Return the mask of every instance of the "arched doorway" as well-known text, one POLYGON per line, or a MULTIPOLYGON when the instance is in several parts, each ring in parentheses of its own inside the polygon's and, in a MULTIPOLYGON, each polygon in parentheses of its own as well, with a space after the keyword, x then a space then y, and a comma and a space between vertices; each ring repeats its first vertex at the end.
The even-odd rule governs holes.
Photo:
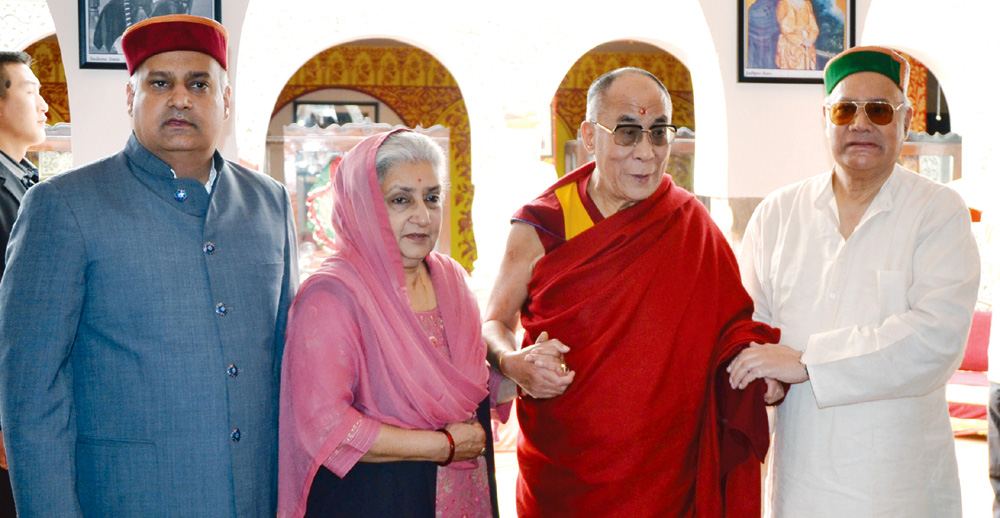
POLYGON ((27 46, 24 51, 32 57, 32 70, 41 83, 40 92, 49 106, 48 117, 48 124, 70 123, 69 99, 65 73, 62 62, 62 53, 56 36, 53 34, 27 46))
MULTIPOLYGON (((471 210, 473 194, 470 159, 470 133, 469 120, 462 94, 454 78, 444 65, 424 50, 393 40, 380 39, 357 41, 333 47, 316 54, 296 71, 281 90, 272 112, 272 122, 282 112, 289 114, 287 107, 297 99, 303 100, 341 91, 361 93, 383 108, 379 112, 394 115, 381 122, 398 123, 408 127, 443 125, 450 130, 449 158, 450 168, 450 216, 451 255, 470 271, 476 258, 476 248, 472 230, 471 210)), ((289 119, 279 124, 292 123, 289 119)))
POLYGON ((942 183, 947 183, 962 177, 961 136, 950 132, 950 110, 942 88, 932 71, 917 58, 903 50, 895 49, 905 57, 910 66, 910 76, 906 95, 913 109, 908 135, 904 143, 899 161, 902 165, 927 177, 942 183))

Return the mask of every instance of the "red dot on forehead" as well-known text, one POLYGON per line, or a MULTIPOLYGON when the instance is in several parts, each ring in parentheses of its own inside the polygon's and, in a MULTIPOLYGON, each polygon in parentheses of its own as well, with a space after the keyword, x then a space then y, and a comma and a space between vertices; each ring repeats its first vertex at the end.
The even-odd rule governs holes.
POLYGON ((640 107, 639 109, 639 113, 644 115, 646 112, 647 111, 645 107, 640 107))

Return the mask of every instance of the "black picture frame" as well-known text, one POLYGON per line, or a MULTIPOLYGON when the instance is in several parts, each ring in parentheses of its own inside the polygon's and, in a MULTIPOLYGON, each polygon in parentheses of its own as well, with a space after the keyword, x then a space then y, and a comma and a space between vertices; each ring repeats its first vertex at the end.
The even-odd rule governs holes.
POLYGON ((79 40, 79 59, 81 68, 102 69, 127 69, 125 58, 120 49, 120 35, 131 25, 154 15, 185 13, 213 19, 221 23, 221 0, 78 0, 79 40))
POLYGON ((752 83, 822 83, 825 64, 833 56, 855 45, 855 0, 803 0, 810 8, 818 33, 812 45, 815 52, 815 63, 811 69, 794 69, 788 67, 812 65, 807 46, 803 52, 798 52, 792 41, 798 34, 793 33, 782 41, 781 25, 778 19, 779 4, 786 4, 781 12, 787 12, 787 3, 797 0, 739 0, 737 4, 738 14, 738 81, 752 83), (778 60, 787 64, 779 68, 778 60))
POLYGON ((361 123, 366 117, 374 123, 379 122, 379 102, 331 101, 293 101, 292 122, 305 127, 318 126, 323 129, 332 124, 361 123))

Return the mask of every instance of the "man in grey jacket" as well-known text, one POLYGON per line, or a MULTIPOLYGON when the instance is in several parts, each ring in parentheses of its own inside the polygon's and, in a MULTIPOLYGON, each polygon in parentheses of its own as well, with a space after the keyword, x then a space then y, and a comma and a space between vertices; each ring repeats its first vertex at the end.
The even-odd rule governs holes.
POLYGON ((16 502, 21 516, 275 516, 276 503, 278 387, 286 314, 297 284, 295 234, 288 194, 280 183, 222 159, 215 146, 229 112, 230 90, 226 80, 227 36, 224 27, 206 18, 178 15, 149 19, 128 29, 122 43, 131 76, 126 95, 134 131, 122 152, 41 183, 28 192, 12 234, 6 274, 0 284, 0 403, 16 502))

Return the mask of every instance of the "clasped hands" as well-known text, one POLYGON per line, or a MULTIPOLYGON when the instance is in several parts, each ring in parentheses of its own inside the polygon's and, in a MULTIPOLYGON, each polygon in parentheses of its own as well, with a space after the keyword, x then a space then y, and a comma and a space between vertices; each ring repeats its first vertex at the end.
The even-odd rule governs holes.
MULTIPOLYGON (((571 349, 557 339, 549 339, 547 332, 542 332, 534 344, 521 350, 504 353, 502 364, 504 374, 519 385, 524 393, 536 398, 551 398, 562 394, 573 381, 576 373, 567 367, 564 356, 571 349)), ((766 404, 773 404, 784 398, 785 390, 781 383, 799 383, 808 379, 808 374, 800 360, 802 352, 782 344, 752 344, 742 352, 727 367, 732 388, 744 390, 752 381, 763 378, 768 388, 764 396, 766 404)))
POLYGON ((519 385, 525 394, 535 398, 551 398, 563 394, 575 377, 575 371, 570 370, 565 362, 564 355, 569 352, 570 348, 557 339, 550 339, 547 332, 541 332, 534 345, 515 351, 504 352, 501 364, 503 374, 519 385))
POLYGON ((781 382, 792 384, 804 382, 808 379, 808 374, 801 360, 802 352, 783 344, 762 344, 752 343, 744 350, 727 366, 727 371, 730 375, 729 381, 732 388, 742 390, 755 380, 763 378, 768 387, 764 398, 767 404, 773 404, 781 400, 786 395, 781 382))

